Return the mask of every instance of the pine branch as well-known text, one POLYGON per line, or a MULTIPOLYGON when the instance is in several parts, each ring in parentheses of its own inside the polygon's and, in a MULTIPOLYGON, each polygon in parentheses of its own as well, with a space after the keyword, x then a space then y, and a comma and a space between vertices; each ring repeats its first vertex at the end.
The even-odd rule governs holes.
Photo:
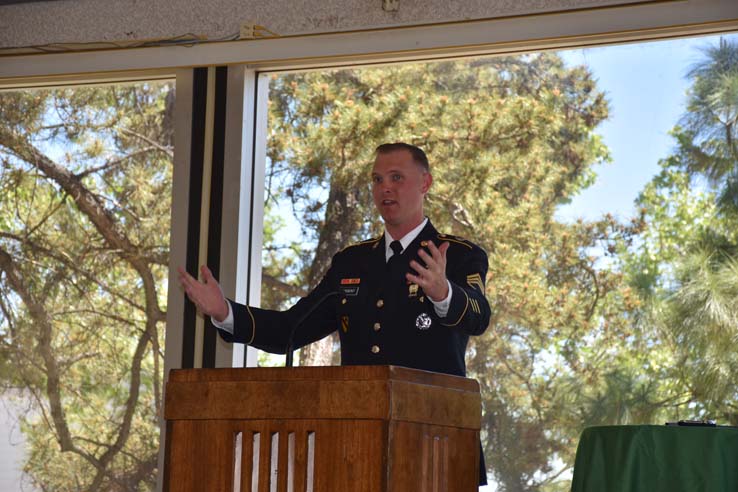
POLYGON ((145 136, 130 129, 124 128, 119 129, 121 132, 135 137, 146 142, 147 143, 158 150, 166 154, 168 157, 174 159, 173 151, 170 147, 166 147, 151 139, 145 136))

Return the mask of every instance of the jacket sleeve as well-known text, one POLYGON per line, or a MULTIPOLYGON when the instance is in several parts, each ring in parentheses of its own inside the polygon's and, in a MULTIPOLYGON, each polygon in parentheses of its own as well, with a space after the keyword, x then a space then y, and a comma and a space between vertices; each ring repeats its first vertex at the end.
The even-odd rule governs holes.
POLYGON ((331 267, 317 287, 286 311, 279 311, 256 308, 231 301, 234 319, 233 334, 219 329, 220 336, 227 342, 245 343, 271 353, 285 354, 289 336, 294 328, 293 348, 296 349, 325 337, 337 329, 336 313, 337 296, 331 294, 335 287, 333 266, 331 267))
POLYGON ((491 315, 491 310, 485 295, 485 282, 488 266, 487 254, 480 248, 475 246, 470 250, 464 251, 464 246, 456 246, 457 250, 454 255, 447 256, 447 277, 451 285, 452 291, 451 301, 447 315, 440 320, 441 324, 450 328, 460 330, 469 335, 480 335, 485 331, 489 323, 491 315))

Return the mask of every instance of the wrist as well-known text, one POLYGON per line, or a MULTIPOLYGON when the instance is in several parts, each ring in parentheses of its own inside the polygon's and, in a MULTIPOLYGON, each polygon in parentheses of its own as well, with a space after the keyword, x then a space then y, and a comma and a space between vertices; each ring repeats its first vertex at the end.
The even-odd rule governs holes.
POLYGON ((219 311, 212 316, 214 318, 220 323, 222 322, 228 317, 229 309, 228 301, 225 299, 223 299, 223 302, 219 311))
POLYGON ((437 296, 436 295, 428 294, 428 296, 432 301, 436 302, 440 302, 444 300, 448 297, 449 291, 448 284, 446 281, 443 285, 443 288, 439 290, 439 292, 437 296))

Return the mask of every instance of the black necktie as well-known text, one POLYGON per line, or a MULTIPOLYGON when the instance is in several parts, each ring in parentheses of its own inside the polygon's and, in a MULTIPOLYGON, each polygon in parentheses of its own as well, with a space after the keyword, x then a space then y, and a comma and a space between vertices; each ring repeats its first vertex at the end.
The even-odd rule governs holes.
POLYGON ((390 243, 390 247, 393 251, 393 255, 389 259, 387 263, 388 267, 390 267, 395 263, 399 262, 401 253, 403 248, 399 240, 395 240, 390 243))

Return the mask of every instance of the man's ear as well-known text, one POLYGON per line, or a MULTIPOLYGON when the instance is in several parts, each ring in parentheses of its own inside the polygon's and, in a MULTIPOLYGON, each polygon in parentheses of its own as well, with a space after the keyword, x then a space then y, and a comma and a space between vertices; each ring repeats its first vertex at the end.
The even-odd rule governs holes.
POLYGON ((422 189, 423 193, 427 193, 429 190, 432 184, 433 180, 432 176, 430 172, 426 172, 423 176, 423 184, 422 189))

